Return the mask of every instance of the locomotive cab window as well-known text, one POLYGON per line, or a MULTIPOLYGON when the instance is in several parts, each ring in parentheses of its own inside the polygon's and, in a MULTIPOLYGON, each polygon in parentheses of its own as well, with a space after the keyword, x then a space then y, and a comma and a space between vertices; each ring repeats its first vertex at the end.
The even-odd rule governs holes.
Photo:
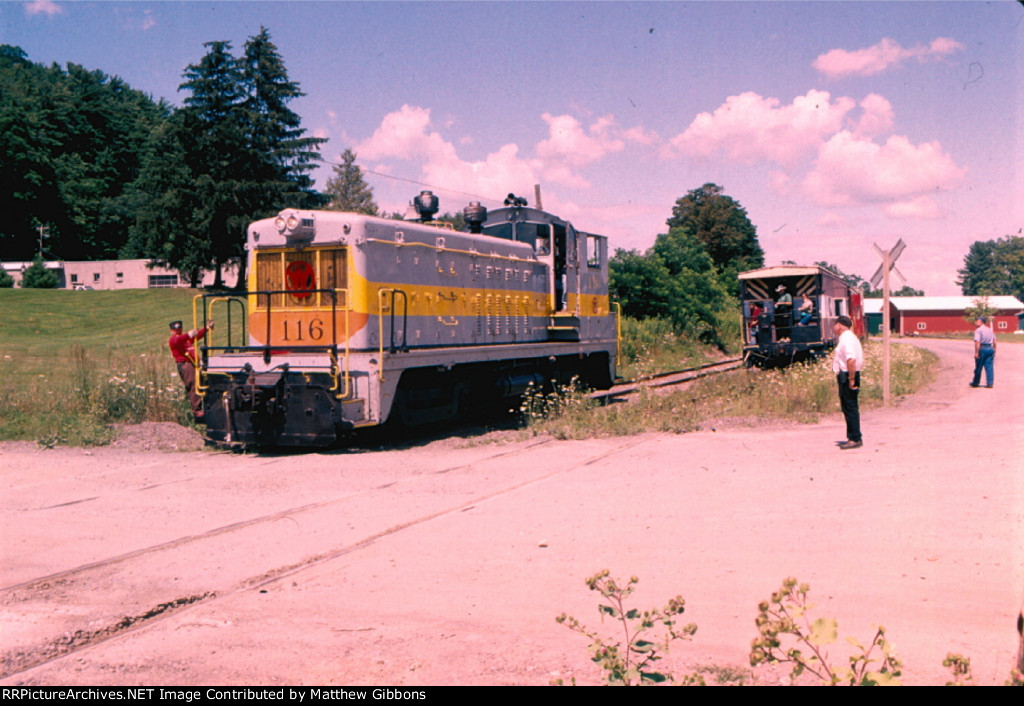
POLYGON ((589 268, 598 269, 602 266, 603 259, 602 246, 604 244, 603 239, 593 235, 588 235, 586 244, 587 264, 589 268))

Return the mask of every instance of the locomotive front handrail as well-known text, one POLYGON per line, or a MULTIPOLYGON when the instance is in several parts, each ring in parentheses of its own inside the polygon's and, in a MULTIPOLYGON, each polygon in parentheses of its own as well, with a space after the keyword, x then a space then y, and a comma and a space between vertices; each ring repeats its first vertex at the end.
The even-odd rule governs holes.
MULTIPOLYGON (((224 347, 214 347, 207 345, 199 346, 200 354, 193 357, 192 362, 196 372, 196 389, 199 394, 205 394, 208 388, 205 378, 208 367, 208 351, 220 348, 233 349, 232 338, 231 303, 237 301, 242 309, 243 340, 246 333, 245 304, 240 296, 225 296, 218 294, 201 294, 193 297, 192 305, 193 313, 193 327, 198 328, 199 318, 196 308, 197 302, 202 301, 202 328, 207 328, 208 322, 213 316, 207 316, 208 311, 212 314, 213 305, 220 301, 226 302, 227 306, 226 326, 228 346, 224 347)), ((213 339, 213 333, 208 331, 206 338, 207 344, 213 339)))
POLYGON ((326 295, 331 300, 331 343, 324 345, 307 346, 290 344, 284 347, 291 353, 317 353, 326 354, 332 362, 326 368, 330 372, 333 382, 331 388, 342 399, 349 394, 351 386, 349 370, 350 347, 349 336, 350 325, 349 316, 345 316, 344 370, 338 362, 338 346, 337 315, 339 311, 349 312, 348 289, 311 289, 306 290, 258 290, 235 296, 225 296, 218 294, 197 295, 193 300, 193 321, 198 323, 199 313, 196 309, 197 302, 203 300, 202 316, 204 327, 216 302, 227 302, 228 341, 226 346, 205 345, 200 347, 202 354, 202 364, 196 359, 197 379, 197 389, 202 393, 206 392, 205 376, 209 374, 209 354, 218 352, 231 353, 262 352, 264 363, 268 364, 277 346, 273 346, 271 325, 275 313, 273 303, 274 296, 284 294, 291 295, 316 294, 321 303, 326 295), (245 298, 254 298, 254 310, 265 311, 267 322, 266 334, 263 346, 234 345, 232 338, 231 302, 237 301, 243 309, 243 337, 246 337, 247 327, 244 314, 245 298), (339 294, 344 302, 342 308, 338 306, 339 294), (265 297, 266 305, 260 306, 260 297, 265 297))

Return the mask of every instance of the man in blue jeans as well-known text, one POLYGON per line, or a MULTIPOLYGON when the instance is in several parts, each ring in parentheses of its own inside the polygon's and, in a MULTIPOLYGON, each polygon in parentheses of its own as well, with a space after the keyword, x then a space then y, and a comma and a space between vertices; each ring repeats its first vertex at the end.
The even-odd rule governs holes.
POLYGON ((977 328, 974 335, 975 367, 973 379, 969 386, 979 388, 982 369, 984 369, 986 378, 986 388, 992 388, 994 383, 994 359, 996 348, 996 339, 992 329, 988 326, 987 317, 981 316, 976 319, 977 328))

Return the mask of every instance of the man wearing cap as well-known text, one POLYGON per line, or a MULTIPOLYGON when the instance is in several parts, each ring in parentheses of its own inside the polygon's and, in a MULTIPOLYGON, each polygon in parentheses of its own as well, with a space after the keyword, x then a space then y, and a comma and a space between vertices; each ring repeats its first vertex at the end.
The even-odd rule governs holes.
POLYGON ((194 346, 194 342, 204 337, 208 331, 214 329, 214 321, 210 321, 207 327, 182 333, 182 321, 178 320, 169 323, 171 333, 168 344, 177 366, 179 375, 184 384, 195 420, 199 423, 203 421, 202 401, 196 391, 196 375, 195 368, 197 361, 194 346))
POLYGON ((975 388, 979 387, 982 369, 985 371, 986 383, 986 388, 992 388, 994 383, 994 357, 996 349, 996 339, 992 330, 987 324, 987 317, 979 316, 975 321, 977 328, 974 335, 975 365, 974 375, 970 386, 975 388))
POLYGON ((840 449, 845 450, 858 448, 863 445, 860 424, 858 398, 860 383, 860 372, 863 368, 864 362, 863 350, 859 339, 852 331, 852 321, 848 316, 840 315, 833 326, 838 339, 833 358, 833 371, 836 375, 839 391, 840 405, 845 418, 847 440, 839 444, 840 449))

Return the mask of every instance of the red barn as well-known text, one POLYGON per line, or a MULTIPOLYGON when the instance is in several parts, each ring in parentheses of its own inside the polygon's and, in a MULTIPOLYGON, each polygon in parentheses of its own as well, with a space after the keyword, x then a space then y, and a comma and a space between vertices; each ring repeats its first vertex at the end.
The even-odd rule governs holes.
MULTIPOLYGON (((964 318, 966 309, 977 306, 980 297, 970 296, 940 296, 900 297, 890 297, 890 319, 892 331, 905 335, 920 335, 974 332, 975 326, 964 318)), ((1018 315, 1024 311, 1024 303, 1012 296, 991 296, 986 298, 987 305, 997 310, 990 323, 997 334, 1018 331, 1018 315)), ((866 307, 869 312, 874 308, 880 311, 882 299, 865 299, 866 307)))

